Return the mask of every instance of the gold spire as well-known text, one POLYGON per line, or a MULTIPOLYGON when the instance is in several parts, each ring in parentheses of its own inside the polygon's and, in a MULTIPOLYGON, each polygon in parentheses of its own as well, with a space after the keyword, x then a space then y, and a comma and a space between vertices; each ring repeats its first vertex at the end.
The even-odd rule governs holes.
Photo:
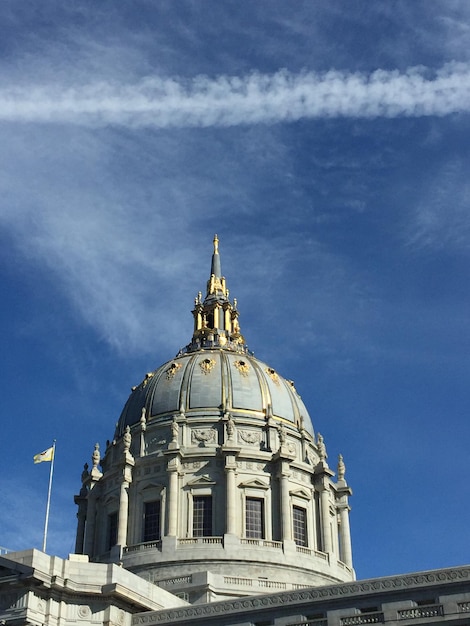
POLYGON ((190 350, 213 348, 222 348, 242 352, 247 350, 244 339, 240 332, 240 328, 238 319, 239 315, 235 299, 232 305, 229 298, 229 291, 226 286, 226 279, 222 276, 219 252, 219 240, 216 233, 213 239, 213 251, 210 277, 207 283, 207 292, 203 301, 200 291, 195 299, 195 307, 192 312, 194 317, 194 330, 192 342, 185 349, 190 350))

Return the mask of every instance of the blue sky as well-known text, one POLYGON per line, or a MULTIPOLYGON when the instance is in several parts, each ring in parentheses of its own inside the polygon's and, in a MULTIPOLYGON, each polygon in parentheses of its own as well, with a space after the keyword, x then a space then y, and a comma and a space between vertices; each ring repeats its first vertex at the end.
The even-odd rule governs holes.
POLYGON ((76 518, 72 495, 78 492, 83 464, 90 459, 95 443, 109 440, 131 387, 177 352, 192 336, 192 300, 208 278, 213 233, 219 234, 222 268, 232 295, 238 298, 242 331, 257 356, 295 383, 312 416, 314 428, 325 437, 331 467, 342 452, 353 491, 351 519, 355 568, 360 578, 470 563, 468 471, 469 412, 470 102, 470 3, 457 1, 369 2, 250 0, 76 2, 5 0, 0 5, 0 255, 2 358, 3 487, 0 496, 0 545, 12 549, 41 547, 49 464, 32 464, 32 456, 58 439, 47 551, 64 556, 73 551, 76 518))

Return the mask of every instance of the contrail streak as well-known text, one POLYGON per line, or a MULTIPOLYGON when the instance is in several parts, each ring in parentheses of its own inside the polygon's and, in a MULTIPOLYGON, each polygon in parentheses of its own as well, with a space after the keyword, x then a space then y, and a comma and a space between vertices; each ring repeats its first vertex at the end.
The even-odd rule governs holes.
POLYGON ((283 70, 271 75, 255 73, 242 77, 221 76, 214 79, 203 76, 188 80, 169 78, 149 77, 135 84, 120 84, 116 82, 101 82, 84 85, 42 85, 29 87, 4 87, 0 89, 0 120, 14 122, 53 123, 68 123, 89 126, 116 125, 130 127, 153 127, 157 128, 229 126, 253 124, 267 124, 304 119, 339 118, 358 118, 440 116, 470 111, 470 65, 451 63, 437 71, 421 68, 411 68, 404 72, 378 70, 370 74, 333 71, 325 73, 302 72, 296 75, 283 70))

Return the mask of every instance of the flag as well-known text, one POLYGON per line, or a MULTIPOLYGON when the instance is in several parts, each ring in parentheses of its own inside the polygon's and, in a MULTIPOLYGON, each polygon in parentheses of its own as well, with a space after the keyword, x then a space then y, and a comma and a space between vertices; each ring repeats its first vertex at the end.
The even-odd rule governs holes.
POLYGON ((54 453, 54 449, 55 448, 51 447, 38 454, 36 454, 33 458, 34 464, 49 461, 50 463, 53 459, 54 453))

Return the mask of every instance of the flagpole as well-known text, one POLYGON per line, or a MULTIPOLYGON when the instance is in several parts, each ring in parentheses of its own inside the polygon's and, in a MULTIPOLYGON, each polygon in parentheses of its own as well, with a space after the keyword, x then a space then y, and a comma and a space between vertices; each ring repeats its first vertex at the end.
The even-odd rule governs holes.
POLYGON ((48 493, 47 500, 45 521, 42 552, 46 552, 46 547, 48 527, 49 516, 50 504, 51 493, 53 472, 55 456, 55 449, 56 441, 54 438, 52 449, 53 447, 49 478, 48 493))

